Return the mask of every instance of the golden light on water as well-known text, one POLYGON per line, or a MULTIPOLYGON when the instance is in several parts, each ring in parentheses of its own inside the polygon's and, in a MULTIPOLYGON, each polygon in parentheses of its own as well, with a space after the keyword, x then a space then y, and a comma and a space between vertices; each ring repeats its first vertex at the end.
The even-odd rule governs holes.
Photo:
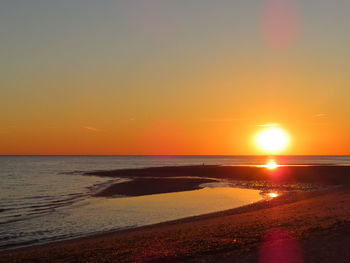
POLYGON ((289 145, 290 141, 290 137, 287 132, 280 128, 276 127, 271 127, 273 128, 268 128, 261 131, 256 135, 255 140, 256 145, 263 151, 270 153, 276 153, 280 152, 285 149, 289 145))
POLYGON ((273 160, 270 160, 265 166, 266 168, 272 170, 277 168, 278 167, 280 166, 273 160))
POLYGON ((278 197, 278 193, 270 192, 272 193, 268 193, 268 196, 272 198, 278 197))

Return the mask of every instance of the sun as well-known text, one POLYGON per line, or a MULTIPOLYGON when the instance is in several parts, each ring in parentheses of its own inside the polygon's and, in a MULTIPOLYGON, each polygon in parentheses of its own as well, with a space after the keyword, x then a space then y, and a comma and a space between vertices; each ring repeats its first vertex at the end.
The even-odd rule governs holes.
POLYGON ((255 142, 260 149, 268 153, 276 153, 280 152, 286 148, 289 144, 290 142, 290 138, 287 132, 280 128, 276 127, 271 127, 273 128, 268 128, 261 131, 257 134, 255 138, 255 142))

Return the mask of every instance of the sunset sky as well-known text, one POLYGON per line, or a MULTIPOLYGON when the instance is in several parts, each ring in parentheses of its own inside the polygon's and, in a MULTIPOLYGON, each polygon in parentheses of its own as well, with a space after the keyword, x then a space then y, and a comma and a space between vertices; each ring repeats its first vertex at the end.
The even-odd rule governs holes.
POLYGON ((118 0, 113 1, 73 0, 6 0, 0 2, 0 51, 1 55, 0 72, 1 91, 0 102, 0 154, 217 154, 265 154, 254 145, 253 138, 258 131, 271 125, 285 129, 291 135, 291 144, 282 154, 350 154, 350 0, 311 0, 307 1, 279 0, 118 0))

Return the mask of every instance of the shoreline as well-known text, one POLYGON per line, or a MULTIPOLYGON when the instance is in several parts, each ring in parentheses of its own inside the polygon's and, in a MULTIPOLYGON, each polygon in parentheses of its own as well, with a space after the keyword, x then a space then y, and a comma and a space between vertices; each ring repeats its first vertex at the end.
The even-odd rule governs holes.
POLYGON ((89 176, 96 176, 114 178, 131 179, 127 181, 114 183, 104 188, 93 194, 93 197, 137 196, 195 190, 201 188, 200 184, 219 182, 227 183, 232 187, 251 189, 255 189, 263 191, 268 191, 273 190, 282 192, 299 191, 314 191, 341 185, 350 185, 350 178, 346 175, 350 174, 350 166, 315 165, 313 166, 282 166, 277 169, 270 170, 265 167, 259 166, 242 166, 212 165, 198 165, 196 166, 174 166, 141 168, 98 171, 87 172, 82 175, 89 176))
MULTIPOLYGON (((350 195, 347 178, 336 179, 328 183, 329 173, 318 174, 315 170, 310 173, 298 175, 298 181, 310 181, 310 174, 317 174, 317 179, 335 186, 339 181, 343 182, 341 187, 310 192, 293 192, 285 194, 270 200, 264 200, 245 206, 218 212, 174 220, 135 228, 99 233, 87 236, 26 247, 10 249, 0 251, 1 262, 83 262, 101 259, 108 261, 121 262, 183 262, 214 262, 220 258, 220 261, 234 258, 236 262, 255 262, 248 259, 256 258, 259 245, 262 241, 264 233, 270 229, 283 227, 293 234, 303 247, 315 250, 322 249, 307 242, 311 238, 318 238, 320 242, 334 236, 339 240, 344 240, 348 241, 346 233, 350 228, 350 195)), ((113 171, 113 176, 123 174, 127 177, 148 177, 163 173, 163 177, 175 177, 174 167, 163 167, 161 168, 133 169, 113 171)), ((216 171, 215 178, 220 179, 227 177, 227 169, 221 170, 221 166, 210 166, 208 171, 202 174, 202 178, 216 171)), ((198 171, 203 172, 208 166, 189 166, 176 169, 188 172, 181 173, 181 177, 187 173, 198 175, 198 171)), ((289 177, 282 177, 286 180, 271 180, 278 183, 295 182, 289 177)), ((247 178, 252 180, 262 175, 258 174, 247 178)), ((236 180, 242 175, 230 175, 236 180)), ((112 171, 104 171, 102 177, 107 173, 111 175, 112 171)), ((259 171, 267 174, 271 174, 271 171, 259 171)), ((334 247, 337 252, 343 248, 334 247)), ((236 173, 242 169, 234 169, 236 173)), ((342 175, 345 170, 337 174, 342 175)))
POLYGON ((350 166, 346 165, 332 165, 288 166, 282 166, 272 170, 259 166, 236 166, 214 165, 193 165, 191 166, 169 166, 161 167, 139 168, 130 169, 108 170, 93 171, 84 173, 83 175, 90 176, 96 176, 116 178, 171 178, 182 177, 193 178, 193 177, 209 179, 223 179, 249 181, 255 181, 259 180, 277 183, 318 183, 330 185, 350 185, 350 178, 346 175, 350 174, 350 166))
POLYGON ((194 178, 132 178, 130 181, 114 183, 96 193, 91 196, 96 197, 105 197, 124 196, 128 197, 148 195, 157 194, 177 192, 196 190, 201 189, 200 184, 218 182, 212 179, 194 178))
MULTIPOLYGON (((233 215, 256 211, 267 208, 278 206, 282 204, 286 204, 316 196, 323 195, 331 191, 336 191, 333 189, 329 189, 327 190, 322 190, 310 192, 295 192, 285 193, 277 197, 271 198, 263 198, 259 201, 249 204, 234 208, 197 215, 184 217, 178 219, 170 220, 153 224, 137 226, 138 227, 129 227, 121 229, 114 229, 100 232, 96 231, 95 233, 63 239, 56 240, 43 243, 34 244, 30 245, 25 245, 20 247, 8 248, 0 250, 0 256, 2 252, 8 252, 16 250, 21 250, 58 244, 67 242, 71 241, 88 239, 108 235, 121 234, 125 232, 130 232, 137 231, 145 229, 151 229, 156 228, 160 226, 166 226, 175 224, 179 224, 187 222, 194 222, 198 220, 210 219, 228 215, 233 215)), ((113 194, 112 196, 107 196, 114 198, 113 194)))
MULTIPOLYGON (((301 243, 305 242, 309 245, 308 240, 313 238, 322 239, 332 233, 344 238, 345 234, 338 230, 334 233, 334 229, 341 227, 345 232, 350 230, 350 210, 348 205, 346 211, 341 211, 338 204, 337 210, 342 218, 330 218, 330 215, 319 212, 333 208, 334 200, 350 203, 349 188, 341 188, 329 190, 305 193, 294 193, 283 195, 269 201, 262 201, 249 205, 233 209, 145 226, 117 231, 113 231, 33 246, 0 251, 0 262, 86 262, 87 259, 98 262, 101 258, 115 262, 147 262, 157 260, 153 262, 214 262, 218 260, 222 262, 232 262, 230 258, 234 258, 236 262, 253 262, 238 259, 256 255, 263 234, 266 230, 287 226, 287 230, 297 237, 301 243), (168 245, 172 246, 174 242, 177 250, 181 252, 179 256, 164 250, 168 245), (290 213, 302 208, 297 215, 303 219, 295 220, 295 227, 290 221, 290 217, 294 218, 290 213), (305 217, 302 213, 309 210, 315 205, 311 203, 316 203, 318 208, 312 215, 305 217), (155 241, 166 240, 166 244, 162 244, 155 251, 151 249, 155 241), (182 245, 184 241, 186 245, 186 251, 181 251, 178 243, 182 245), (283 217, 283 223, 278 222, 278 215, 283 217), (333 202, 329 202, 330 198, 334 198, 333 202), (243 238, 238 243, 237 238, 243 238), (275 212, 281 209, 282 213, 275 212), (216 236, 221 236, 217 241, 216 236), (195 244, 194 249, 190 244, 195 244), (141 255, 139 249, 143 250, 141 255), (221 230, 224 225, 224 232, 221 230), (322 233, 326 231, 326 236, 322 233)), ((335 262, 326 260, 322 262, 335 262)))

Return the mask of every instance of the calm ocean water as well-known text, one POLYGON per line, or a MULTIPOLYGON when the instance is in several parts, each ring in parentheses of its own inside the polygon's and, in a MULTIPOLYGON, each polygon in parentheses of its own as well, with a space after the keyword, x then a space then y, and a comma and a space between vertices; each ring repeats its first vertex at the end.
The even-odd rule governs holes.
MULTIPOLYGON (((116 229, 121 229, 171 220, 189 216, 227 209, 243 205, 260 200, 259 192, 255 190, 246 190, 223 187, 217 188, 211 187, 195 191, 138 197, 122 198, 92 198, 91 194, 112 182, 117 182, 117 179, 104 178, 80 175, 85 171, 179 165, 215 164, 236 165, 256 165, 265 164, 268 158, 261 156, 0 156, 0 249, 36 244, 116 229)), ((280 164, 350 164, 350 156, 282 156, 274 159, 280 164)))

